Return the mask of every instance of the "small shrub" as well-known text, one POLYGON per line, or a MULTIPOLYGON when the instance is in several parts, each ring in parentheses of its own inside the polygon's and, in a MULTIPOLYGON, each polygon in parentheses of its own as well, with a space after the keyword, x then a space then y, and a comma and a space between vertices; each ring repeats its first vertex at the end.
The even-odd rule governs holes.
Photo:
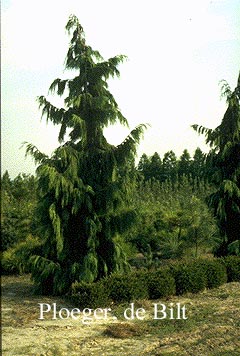
POLYGON ((2 253, 1 262, 1 266, 2 274, 4 275, 19 274, 20 270, 19 272, 18 262, 19 263, 18 259, 15 255, 15 251, 14 248, 9 248, 9 249, 5 251, 2 253))
POLYGON ((206 285, 206 277, 204 269, 200 266, 195 263, 191 262, 193 263, 180 263, 172 266, 171 268, 176 284, 176 293, 177 295, 181 295, 188 292, 195 293, 196 293, 205 289, 206 285))
POLYGON ((42 244, 38 238, 33 236, 29 235, 24 242, 22 242, 16 245, 15 250, 15 254, 17 257, 19 261, 19 265, 20 271, 24 273, 29 273, 31 270, 30 256, 37 254, 40 254, 42 249, 42 244))
POLYGON ((70 298, 72 302, 73 302, 78 306, 82 308, 95 308, 107 306, 109 302, 107 290, 101 282, 90 283, 82 282, 77 282, 72 285, 72 293, 70 298))
POLYGON ((41 244, 38 238, 29 235, 25 241, 19 243, 14 246, 3 252, 2 257, 1 265, 3 274, 14 274, 29 273, 31 269, 30 262, 30 256, 41 251, 41 244))
POLYGON ((232 282, 237 281, 235 282, 240 282, 240 257, 234 256, 227 256, 221 260, 227 270, 227 280, 228 282, 232 282))
POLYGON ((198 264, 198 266, 204 270, 206 277, 207 284, 206 287, 209 288, 215 288, 227 282, 227 271, 226 267, 222 264, 220 260, 216 259, 211 260, 205 259, 207 260, 201 260, 198 264))
POLYGON ((110 299, 116 302, 130 302, 131 300, 142 299, 148 298, 148 292, 146 282, 143 277, 141 279, 142 273, 133 272, 123 275, 113 274, 108 278, 105 279, 104 283, 105 287, 108 291, 110 299))
POLYGON ((165 269, 160 269, 162 270, 147 272, 149 273, 145 273, 145 277, 148 289, 148 294, 150 299, 157 299, 162 297, 166 297, 171 295, 175 295, 176 291, 176 286, 174 277, 171 275, 169 270, 165 269))

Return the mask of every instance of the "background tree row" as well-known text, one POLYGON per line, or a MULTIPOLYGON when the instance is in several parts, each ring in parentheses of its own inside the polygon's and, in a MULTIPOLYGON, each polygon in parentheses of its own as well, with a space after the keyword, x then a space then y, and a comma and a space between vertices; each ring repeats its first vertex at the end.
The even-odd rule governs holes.
POLYGON ((189 177, 202 179, 207 177, 208 166, 207 168, 206 154, 203 153, 200 148, 196 148, 192 159, 187 149, 185 149, 179 159, 177 157, 175 153, 171 150, 165 153, 162 160, 160 156, 156 151, 152 156, 149 157, 145 154, 142 155, 139 161, 137 168, 138 172, 144 176, 144 180, 155 179, 161 182, 167 180, 176 181, 177 177, 187 176, 189 177))

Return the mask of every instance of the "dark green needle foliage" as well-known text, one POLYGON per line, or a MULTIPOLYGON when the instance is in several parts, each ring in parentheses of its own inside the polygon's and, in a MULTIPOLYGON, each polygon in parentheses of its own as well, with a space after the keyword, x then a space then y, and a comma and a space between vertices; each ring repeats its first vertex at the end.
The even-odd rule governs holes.
POLYGON ((86 44, 83 28, 75 16, 70 16, 66 28, 71 38, 65 64, 66 69, 76 72, 76 76, 72 79, 66 80, 57 79, 50 85, 50 92, 65 97, 65 104, 63 108, 54 107, 44 96, 38 98, 40 107, 44 116, 55 124, 60 125, 59 138, 60 145, 50 158, 38 151, 36 147, 30 144, 27 145, 27 153, 32 154, 38 164, 37 172, 38 178, 38 192, 39 196, 38 211, 40 229, 39 233, 43 240, 43 256, 32 256, 32 274, 40 292, 53 294, 60 293, 66 293, 73 282, 78 281, 93 282, 115 271, 122 272, 128 268, 125 255, 120 245, 115 242, 115 236, 129 228, 134 221, 135 214, 127 204, 131 197, 132 187, 130 174, 136 152, 136 147, 146 126, 141 124, 133 130, 119 146, 110 145, 106 140, 103 131, 108 125, 118 122, 124 125, 128 125, 126 118, 122 115, 114 98, 108 89, 107 81, 110 77, 119 76, 118 65, 126 58, 122 55, 114 57, 104 61, 99 52, 94 50, 86 44))
POLYGON ((222 237, 222 240, 216 254, 218 255, 239 254, 240 234, 240 74, 237 86, 233 92, 225 81, 222 88, 223 95, 226 96, 228 106, 220 125, 214 130, 205 128, 194 124, 193 128, 206 137, 206 141, 212 148, 208 156, 207 161, 210 181, 215 185, 216 190, 209 198, 209 204, 213 209, 218 221, 222 237))

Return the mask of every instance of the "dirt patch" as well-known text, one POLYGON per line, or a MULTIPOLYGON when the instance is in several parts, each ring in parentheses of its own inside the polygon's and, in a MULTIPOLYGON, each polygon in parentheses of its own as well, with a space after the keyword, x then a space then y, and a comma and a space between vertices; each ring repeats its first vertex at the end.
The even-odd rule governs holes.
POLYGON ((161 302, 167 305, 179 303, 187 306, 187 320, 155 320, 152 315, 152 304, 160 301, 139 301, 135 303, 136 308, 143 308, 147 311, 145 320, 135 320, 126 321, 123 316, 123 312, 129 305, 114 306, 112 311, 106 319, 95 319, 88 323, 83 323, 81 318, 76 319, 53 319, 52 314, 46 316, 43 320, 39 320, 40 307, 39 303, 51 304, 56 303, 58 309, 63 308, 71 309, 78 307, 69 304, 62 298, 34 296, 33 291, 33 286, 28 276, 3 276, 2 281, 2 348, 4 356, 64 356, 87 356, 92 355, 107 356, 174 355, 217 355, 236 356, 240 354, 240 344, 239 340, 240 328, 240 283, 230 283, 213 290, 208 290, 196 295, 187 295, 183 297, 175 297, 161 302))
POLYGON ((127 323, 118 323, 116 324, 114 326, 114 324, 107 326, 104 332, 103 331, 103 335, 108 336, 112 338, 118 338, 122 339, 127 338, 131 338, 135 336, 140 336, 142 335, 142 331, 136 323, 131 323, 133 324, 127 323))

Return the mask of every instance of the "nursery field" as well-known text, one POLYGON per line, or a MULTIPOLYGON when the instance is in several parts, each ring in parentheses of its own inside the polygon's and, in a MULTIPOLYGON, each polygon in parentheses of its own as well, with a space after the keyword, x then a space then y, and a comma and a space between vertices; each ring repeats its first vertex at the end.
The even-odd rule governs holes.
MULTIPOLYGON (((77 305, 71 305, 62 298, 37 296, 33 294, 33 286, 28 275, 21 276, 2 276, 2 352, 4 356, 58 356, 69 355, 88 356, 92 355, 107 356, 174 355, 202 355, 231 356, 240 354, 240 283, 236 282, 225 284, 218 288, 204 291, 198 294, 189 294, 179 297, 154 301, 135 301, 134 306, 135 310, 139 308, 144 308, 146 312, 142 320, 128 320, 123 316, 125 311, 131 304, 105 306, 111 309, 111 313, 106 319, 92 320, 84 324, 81 319, 52 319, 53 314, 49 312, 43 320, 39 320, 40 314, 39 303, 56 304, 58 309, 65 307, 70 310, 77 305), (167 306, 179 304, 186 307, 186 320, 174 318, 154 319, 152 312, 155 303, 161 303, 167 306)), ((128 310, 127 317, 131 314, 128 310)))

